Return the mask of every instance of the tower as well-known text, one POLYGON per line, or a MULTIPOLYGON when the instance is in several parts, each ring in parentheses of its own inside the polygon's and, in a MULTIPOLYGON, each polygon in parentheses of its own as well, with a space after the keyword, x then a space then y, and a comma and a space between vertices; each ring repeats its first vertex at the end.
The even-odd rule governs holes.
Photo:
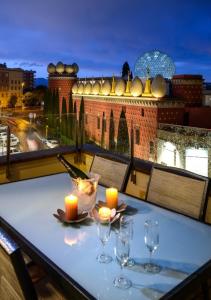
POLYGON ((66 104, 67 110, 68 113, 69 105, 69 97, 72 90, 72 85, 76 82, 77 78, 77 74, 79 70, 78 64, 74 63, 71 65, 64 64, 61 62, 59 62, 55 65, 51 63, 50 63, 47 68, 48 74, 48 86, 50 90, 58 90, 59 94, 59 111, 61 114, 62 108, 62 102, 63 96, 66 100, 66 104))

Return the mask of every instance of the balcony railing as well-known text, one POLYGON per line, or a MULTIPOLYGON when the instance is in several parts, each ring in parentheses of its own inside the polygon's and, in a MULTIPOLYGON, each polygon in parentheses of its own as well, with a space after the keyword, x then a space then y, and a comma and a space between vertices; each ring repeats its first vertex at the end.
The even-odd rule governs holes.
POLYGON ((117 120, 112 113, 109 119, 103 115, 81 114, 76 113, 57 115, 37 115, 32 113, 17 117, 7 116, 1 116, 0 121, 0 155, 5 157, 10 140, 10 150, 8 155, 18 154, 24 152, 32 152, 41 151, 42 154, 45 150, 52 151, 53 148, 62 147, 69 147, 73 148, 77 151, 81 151, 88 143, 98 147, 98 149, 105 150, 116 155, 120 154, 130 159, 134 157, 143 160, 186 169, 207 176, 211 177, 211 162, 210 158, 211 140, 211 130, 165 124, 159 124, 158 128, 148 124, 135 121, 128 122, 124 113, 117 120), (7 126, 10 127, 11 134, 9 140, 7 134, 7 126))

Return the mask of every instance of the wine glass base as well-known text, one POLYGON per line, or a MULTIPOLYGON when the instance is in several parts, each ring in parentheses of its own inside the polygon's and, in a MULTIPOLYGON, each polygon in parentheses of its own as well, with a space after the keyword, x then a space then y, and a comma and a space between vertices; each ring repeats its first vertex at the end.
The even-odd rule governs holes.
POLYGON ((143 265, 145 271, 149 273, 156 274, 160 272, 162 268, 158 265, 151 263, 146 263, 145 265, 144 263, 144 267, 143 265))
POLYGON ((107 264, 111 262, 113 260, 112 257, 106 254, 100 254, 97 256, 97 260, 99 263, 103 263, 107 264))
POLYGON ((127 267, 131 267, 135 265, 135 262, 133 258, 129 258, 126 265, 127 267))
POLYGON ((121 289, 128 289, 132 286, 132 282, 128 279, 126 277, 120 276, 118 277, 116 277, 113 282, 114 286, 121 289))

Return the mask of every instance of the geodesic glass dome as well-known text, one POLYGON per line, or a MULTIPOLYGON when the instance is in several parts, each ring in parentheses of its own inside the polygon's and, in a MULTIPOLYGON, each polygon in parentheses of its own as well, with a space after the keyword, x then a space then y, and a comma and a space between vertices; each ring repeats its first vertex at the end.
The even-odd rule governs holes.
POLYGON ((159 51, 149 51, 151 52, 147 52, 143 55, 138 58, 135 64, 135 76, 142 77, 140 78, 154 77, 159 74, 163 76, 165 78, 171 79, 175 72, 175 66, 173 60, 166 54, 159 51))

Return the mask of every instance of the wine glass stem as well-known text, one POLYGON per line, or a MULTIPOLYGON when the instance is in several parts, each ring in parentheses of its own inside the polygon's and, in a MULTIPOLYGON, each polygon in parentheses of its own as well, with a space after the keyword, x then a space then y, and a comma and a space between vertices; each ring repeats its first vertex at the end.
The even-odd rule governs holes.
POLYGON ((102 242, 102 255, 105 256, 105 244, 106 243, 102 242))
POLYGON ((149 251, 149 263, 151 266, 152 262, 152 251, 149 251))

